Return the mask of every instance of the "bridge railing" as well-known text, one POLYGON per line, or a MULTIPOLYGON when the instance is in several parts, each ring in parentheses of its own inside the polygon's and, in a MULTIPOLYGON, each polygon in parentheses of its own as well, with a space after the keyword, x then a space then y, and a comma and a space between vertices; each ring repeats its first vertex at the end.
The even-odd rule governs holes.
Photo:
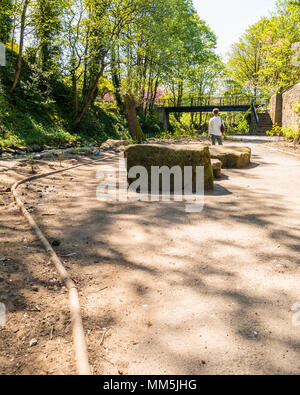
POLYGON ((178 101, 171 98, 165 99, 156 99, 154 104, 158 107, 187 107, 208 106, 215 106, 217 107, 239 105, 247 105, 251 106, 252 98, 249 96, 226 96, 220 97, 207 96, 203 97, 183 98, 182 100, 178 101))

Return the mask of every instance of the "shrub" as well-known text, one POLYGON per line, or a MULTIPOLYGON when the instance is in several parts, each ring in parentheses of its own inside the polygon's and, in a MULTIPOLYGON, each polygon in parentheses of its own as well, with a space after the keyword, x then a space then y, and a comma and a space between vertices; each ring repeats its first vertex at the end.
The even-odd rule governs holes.
POLYGON ((161 126, 159 121, 155 112, 153 112, 149 114, 145 114, 141 112, 138 112, 138 118, 145 137, 149 138, 158 136, 161 132, 161 126))
POLYGON ((279 136, 283 136, 284 137, 286 141, 293 141, 296 145, 296 143, 300 143, 300 131, 299 129, 297 130, 293 128, 289 127, 282 128, 276 124, 275 124, 272 129, 273 130, 267 131, 267 133, 269 136, 273 136, 275 135, 279 137, 279 136))
POLYGON ((16 60, 16 53, 7 50, 7 67, 0 67, 0 146, 16 146, 29 147, 35 145, 44 145, 62 148, 66 146, 91 143, 95 144, 100 143, 109 138, 126 139, 130 137, 125 119, 115 111, 105 110, 98 102, 91 106, 77 129, 72 129, 71 125, 73 118, 72 91, 71 87, 67 80, 55 79, 51 73, 47 74, 42 72, 38 66, 25 57, 23 61, 23 65, 19 83, 13 95, 9 91, 13 78, 16 60))

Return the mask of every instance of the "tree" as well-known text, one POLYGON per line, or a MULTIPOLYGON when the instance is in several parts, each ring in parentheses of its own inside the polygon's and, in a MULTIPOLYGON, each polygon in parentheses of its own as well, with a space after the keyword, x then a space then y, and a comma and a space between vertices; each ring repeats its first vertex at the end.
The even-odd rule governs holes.
POLYGON ((280 92, 299 81, 300 69, 298 66, 293 64, 294 44, 300 41, 300 9, 298 0, 279 0, 277 4, 276 12, 269 18, 263 18, 249 28, 236 45, 234 43, 227 66, 227 70, 228 76, 247 89, 255 98, 258 93, 269 97, 275 92, 280 92))
POLYGON ((101 82, 110 80, 119 109, 127 119, 129 128, 133 138, 140 140, 141 136, 136 109, 138 114, 145 117, 152 112, 159 91, 170 94, 176 103, 180 103, 186 96, 199 95, 212 90, 211 80, 220 72, 221 62, 215 55, 216 38, 204 21, 197 15, 191 0, 2 0, 13 2, 13 23, 7 30, 11 34, 12 48, 17 54, 17 62, 11 89, 13 93, 20 81, 20 92, 34 91, 36 98, 38 89, 50 97, 45 103, 50 104, 61 96, 58 92, 63 92, 73 128, 78 128, 89 110, 94 110, 96 98, 103 95, 101 82), (27 65, 22 70, 22 62, 27 65), (18 46, 14 41, 18 37, 18 46), (67 87, 68 93, 62 86, 67 87))
POLYGON ((58 39, 61 28, 62 21, 60 16, 62 16, 66 1, 62 0, 37 0, 33 17, 36 28, 35 37, 38 43, 40 67, 44 71, 48 71, 55 66, 55 59, 60 52, 58 43, 58 39))
POLYGON ((17 60, 17 64, 16 68, 13 82, 11 87, 11 91, 12 93, 15 89, 17 85, 19 80, 22 67, 22 61, 24 42, 25 33, 26 25, 26 20, 28 8, 30 1, 31 0, 22 0, 19 5, 20 7, 21 14, 20 15, 20 32, 19 47, 19 51, 17 60))
POLYGON ((265 31, 265 24, 269 21, 265 18, 263 18, 255 25, 251 26, 241 38, 239 42, 233 45, 229 60, 227 66, 228 75, 232 78, 239 84, 243 86, 256 98, 261 85, 260 72, 263 62, 262 37, 265 31))
POLYGON ((79 124, 95 97, 99 80, 103 76, 105 69, 109 64, 108 59, 109 52, 113 47, 116 40, 121 34, 125 27, 137 20, 144 7, 150 5, 150 0, 88 0, 89 17, 89 42, 87 68, 87 88, 83 98, 82 106, 77 116, 73 122, 74 127, 79 124))

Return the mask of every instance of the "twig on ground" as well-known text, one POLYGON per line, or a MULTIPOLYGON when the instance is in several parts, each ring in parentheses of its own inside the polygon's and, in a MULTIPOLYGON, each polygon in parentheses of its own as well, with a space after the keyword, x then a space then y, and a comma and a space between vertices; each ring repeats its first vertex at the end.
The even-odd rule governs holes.
POLYGON ((54 339, 53 338, 54 327, 53 325, 50 331, 50 340, 54 339))
POLYGON ((102 338, 100 344, 100 346, 102 346, 104 342, 105 338, 106 335, 110 328, 106 329, 103 333, 102 338))

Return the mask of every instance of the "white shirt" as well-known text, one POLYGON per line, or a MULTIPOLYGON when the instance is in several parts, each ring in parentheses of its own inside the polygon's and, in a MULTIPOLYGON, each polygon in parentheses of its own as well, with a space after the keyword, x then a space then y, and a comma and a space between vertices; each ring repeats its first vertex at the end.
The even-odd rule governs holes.
POLYGON ((211 135, 222 136, 221 129, 221 125, 224 124, 224 123, 221 117, 219 115, 218 117, 214 117, 210 119, 209 124, 209 134, 211 135))

